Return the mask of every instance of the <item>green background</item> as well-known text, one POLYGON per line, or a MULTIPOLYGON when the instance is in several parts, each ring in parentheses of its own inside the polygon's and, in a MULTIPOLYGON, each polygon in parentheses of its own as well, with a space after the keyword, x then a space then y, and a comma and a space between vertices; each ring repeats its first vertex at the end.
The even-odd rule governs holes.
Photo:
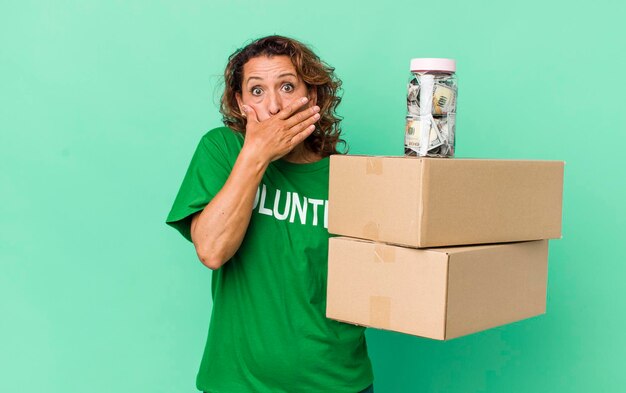
POLYGON ((352 154, 402 155, 406 84, 411 57, 449 57, 457 59, 459 82, 457 157, 566 160, 563 214, 563 239, 550 242, 548 314, 444 343, 370 328, 367 332, 378 393, 439 392, 617 392, 626 384, 623 355, 626 348, 624 278, 625 166, 622 158, 626 127, 624 116, 624 2, 615 1, 548 1, 504 2, 472 1, 298 2, 282 1, 1 1, 0 5, 0 392, 193 392, 211 310, 210 271, 198 262, 192 245, 163 223, 197 143, 206 131, 221 124, 216 104, 220 94, 220 77, 228 55, 252 38, 275 33, 289 35, 311 45, 344 82, 344 99, 339 108, 352 154))

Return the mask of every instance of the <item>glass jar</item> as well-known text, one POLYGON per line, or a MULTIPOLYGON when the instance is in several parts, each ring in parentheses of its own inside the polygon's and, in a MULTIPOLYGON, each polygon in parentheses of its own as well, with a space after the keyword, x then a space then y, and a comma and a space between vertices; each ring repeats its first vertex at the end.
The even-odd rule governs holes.
POLYGON ((416 58, 411 60, 410 66, 411 72, 407 92, 407 109, 405 135, 405 156, 453 157, 455 145, 455 124, 457 93, 456 62, 452 59, 428 58, 416 58))

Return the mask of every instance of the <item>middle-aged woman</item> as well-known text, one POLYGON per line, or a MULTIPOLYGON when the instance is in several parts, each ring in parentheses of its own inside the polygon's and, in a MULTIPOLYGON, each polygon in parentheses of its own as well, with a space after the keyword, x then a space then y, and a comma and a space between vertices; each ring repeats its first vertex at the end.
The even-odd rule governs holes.
POLYGON ((199 260, 212 270, 213 306, 207 341, 196 382, 198 390, 211 393, 343 393, 373 392, 373 376, 363 328, 325 318, 328 238, 327 224, 329 156, 336 153, 340 137, 340 120, 334 113, 340 101, 337 93, 341 84, 330 67, 302 43, 286 37, 269 36, 254 41, 231 55, 225 70, 225 88, 220 105, 225 126, 208 131, 200 140, 166 222, 194 244, 199 260))

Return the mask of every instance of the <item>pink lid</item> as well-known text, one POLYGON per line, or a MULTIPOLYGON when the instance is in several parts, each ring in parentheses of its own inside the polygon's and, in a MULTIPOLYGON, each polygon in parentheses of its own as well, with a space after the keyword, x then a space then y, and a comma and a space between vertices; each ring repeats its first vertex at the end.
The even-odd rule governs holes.
POLYGON ((454 59, 438 58, 415 58, 411 59, 410 66, 411 71, 441 71, 456 72, 456 63, 454 59))

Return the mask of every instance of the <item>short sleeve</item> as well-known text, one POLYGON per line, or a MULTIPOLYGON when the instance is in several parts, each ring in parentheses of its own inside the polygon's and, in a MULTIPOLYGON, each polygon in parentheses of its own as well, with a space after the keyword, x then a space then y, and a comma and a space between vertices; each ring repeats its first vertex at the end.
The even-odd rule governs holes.
POLYGON ((180 232, 187 240, 192 241, 190 232, 191 218, 193 214, 203 209, 221 189, 225 183, 231 171, 238 152, 236 147, 228 144, 228 132, 233 139, 235 134, 229 129, 219 128, 210 131, 202 137, 194 153, 172 207, 166 219, 166 223, 180 232))

